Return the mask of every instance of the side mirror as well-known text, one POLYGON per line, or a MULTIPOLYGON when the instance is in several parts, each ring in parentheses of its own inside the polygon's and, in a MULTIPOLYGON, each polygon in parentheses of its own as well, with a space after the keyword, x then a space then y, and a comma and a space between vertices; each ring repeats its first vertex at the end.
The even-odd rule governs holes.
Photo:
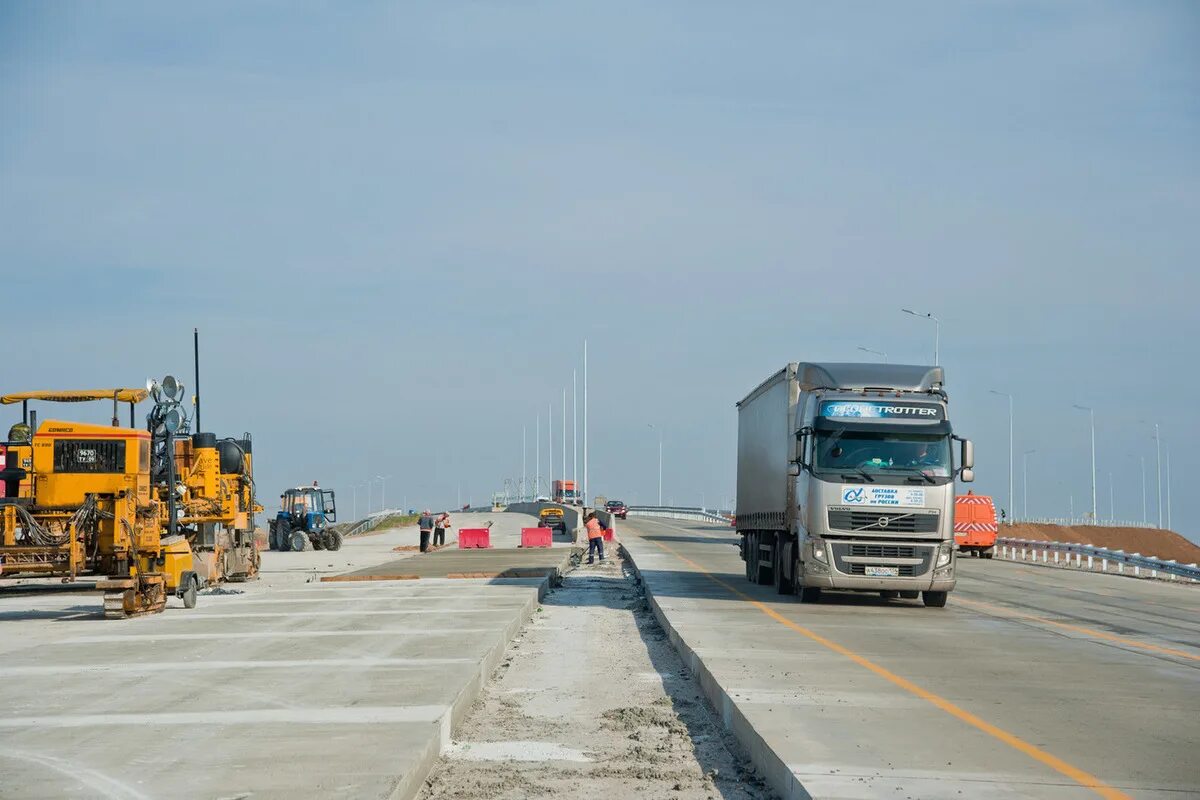
POLYGON ((973 469, 974 463, 974 453, 973 442, 968 439, 963 439, 962 444, 961 464, 964 470, 973 469))
POLYGON ((793 478, 797 477, 800 475, 802 468, 800 463, 794 463, 789 465, 788 472, 789 476, 793 478))
POLYGON ((974 482, 974 472, 972 468, 963 468, 960 474, 960 480, 963 482, 974 482))
POLYGON ((806 426, 797 431, 796 435, 797 445, 797 451, 796 458, 793 464, 795 468, 789 467, 789 475, 796 478, 802 470, 810 469, 810 465, 804 460, 808 449, 808 442, 812 435, 814 430, 811 426, 806 426))

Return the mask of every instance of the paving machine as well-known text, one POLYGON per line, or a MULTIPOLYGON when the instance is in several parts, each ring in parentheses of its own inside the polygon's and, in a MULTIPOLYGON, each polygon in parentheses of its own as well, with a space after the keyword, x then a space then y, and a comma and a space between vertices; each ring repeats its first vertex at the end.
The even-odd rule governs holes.
POLYGON ((339 551, 343 541, 342 533, 329 526, 336 521, 335 493, 331 490, 321 490, 315 481, 312 487, 299 487, 285 491, 281 496, 281 508, 272 524, 269 534, 270 549, 284 551, 301 551, 309 549, 339 551))
POLYGON ((74 392, 36 392, 0 397, 0 404, 23 403, 22 421, 12 428, 2 448, 5 463, 0 478, 4 490, 0 502, 0 570, 4 578, 37 576, 58 577, 68 583, 83 575, 99 578, 95 586, 104 592, 104 616, 117 618, 161 611, 169 594, 179 594, 189 608, 195 606, 198 583, 191 546, 183 535, 168 535, 163 526, 164 510, 151 481, 151 434, 132 426, 133 407, 150 393, 139 388, 74 392), (114 406, 114 426, 47 420, 38 425, 28 409, 29 400, 68 402, 112 399, 114 406), (128 428, 117 426, 116 406, 122 401, 130 404, 131 424, 128 428))
POLYGON ((186 607, 194 607, 199 587, 224 580, 243 580, 257 576, 260 558, 254 543, 254 514, 262 510, 255 498, 250 436, 220 440, 212 433, 188 434, 189 421, 181 406, 183 386, 169 376, 160 384, 150 381, 145 389, 120 389, 71 392, 31 392, 0 397, 0 404, 22 403, 22 416, 0 448, 0 573, 5 577, 60 577, 67 583, 81 576, 99 579, 97 587, 105 592, 105 617, 115 618, 161 611, 170 593, 181 596, 186 607), (113 426, 46 420, 39 427, 30 400, 56 402, 113 401, 113 426), (152 395, 155 404, 147 419, 149 431, 134 428, 135 405, 152 395), (118 403, 129 403, 130 426, 119 427, 118 403))

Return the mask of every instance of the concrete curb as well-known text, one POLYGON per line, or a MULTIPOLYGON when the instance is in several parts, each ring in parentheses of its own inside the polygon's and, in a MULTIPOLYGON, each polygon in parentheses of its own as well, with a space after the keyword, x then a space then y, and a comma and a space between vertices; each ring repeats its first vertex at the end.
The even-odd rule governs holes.
POLYGON ((651 610, 673 645, 693 673, 713 707, 720 715, 725 728, 731 731, 750 758, 755 767, 773 791, 787 800, 812 800, 812 796, 796 777, 783 758, 765 741, 701 658, 688 644, 672 623, 644 578, 633 554, 624 544, 620 544, 620 550, 640 582, 651 610))
POLYGON ((475 673, 458 694, 437 724, 439 731, 418 754, 411 770, 400 778, 389 796, 395 800, 410 800, 418 795, 441 757, 450 744, 454 733, 458 729, 502 659, 508 645, 535 613, 551 584, 550 576, 546 576, 535 586, 536 590, 504 629, 499 640, 482 658, 475 673))

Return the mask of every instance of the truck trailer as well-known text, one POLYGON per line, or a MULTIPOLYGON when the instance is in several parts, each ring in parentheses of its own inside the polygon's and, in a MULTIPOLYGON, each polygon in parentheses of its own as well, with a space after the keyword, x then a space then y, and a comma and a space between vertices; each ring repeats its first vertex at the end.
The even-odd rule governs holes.
POLYGON ((877 592, 886 598, 922 596, 926 606, 943 607, 955 583, 954 522, 955 480, 973 481, 973 445, 952 433, 942 367, 861 363, 791 363, 764 381, 739 403, 736 523, 748 581, 774 585, 780 594, 798 593, 802 602, 819 602, 823 590, 877 592))

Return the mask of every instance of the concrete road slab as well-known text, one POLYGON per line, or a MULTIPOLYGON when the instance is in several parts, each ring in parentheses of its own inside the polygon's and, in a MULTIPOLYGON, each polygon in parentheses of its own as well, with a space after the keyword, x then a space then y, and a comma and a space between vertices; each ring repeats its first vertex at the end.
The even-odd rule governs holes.
MULTIPOLYGON (((0 771, 4 797, 408 797, 414 794, 511 639, 537 609, 546 580, 435 580, 366 586, 312 583, 292 577, 272 585, 269 579, 237 588, 243 593, 204 596, 195 610, 172 606, 159 616, 107 622, 78 595, 0 597, 0 636, 5 678, 0 684, 0 771)), ((373 556, 350 552, 359 565, 373 556)))
POLYGON ((747 582, 727 530, 666 521, 630 520, 621 531, 661 620, 733 730, 782 794, 803 797, 1176 797, 1200 788, 1200 770, 1188 756, 1200 716, 1200 639, 1191 632, 1200 593, 1175 585, 1123 589, 1119 578, 1075 573, 1085 584, 1029 576, 1028 569, 992 561, 961 563, 960 587, 945 610, 865 595, 831 595, 819 605, 803 604, 747 582))

